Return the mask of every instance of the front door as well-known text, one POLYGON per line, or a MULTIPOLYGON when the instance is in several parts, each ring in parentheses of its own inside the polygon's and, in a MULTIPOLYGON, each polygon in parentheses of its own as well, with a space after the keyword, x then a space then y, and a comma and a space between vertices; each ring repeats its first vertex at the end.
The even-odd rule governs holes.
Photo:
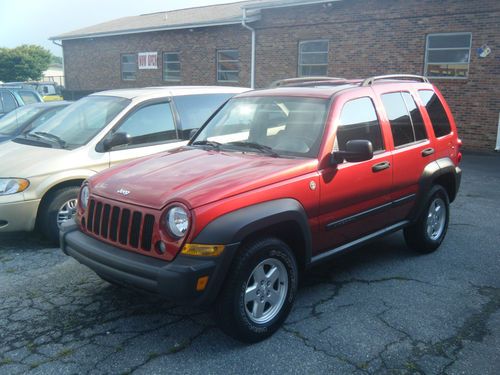
POLYGON ((126 133, 131 137, 131 142, 127 145, 115 147, 110 151, 110 166, 126 161, 182 146, 188 141, 180 139, 170 104, 168 101, 150 103, 142 106, 130 114, 118 127, 113 130, 113 133, 120 132, 126 133))
POLYGON ((373 146, 374 155, 371 160, 360 162, 344 162, 335 166, 331 166, 320 171, 321 181, 319 229, 320 233, 319 242, 315 248, 321 252, 331 250, 341 245, 385 227, 389 223, 390 207, 390 196, 392 185, 392 153, 388 150, 371 95, 371 91, 366 90, 367 96, 354 98, 346 98, 344 103, 336 103, 338 108, 342 108, 338 117, 333 120, 337 127, 334 150, 344 151, 347 142, 351 140, 370 140, 373 146))

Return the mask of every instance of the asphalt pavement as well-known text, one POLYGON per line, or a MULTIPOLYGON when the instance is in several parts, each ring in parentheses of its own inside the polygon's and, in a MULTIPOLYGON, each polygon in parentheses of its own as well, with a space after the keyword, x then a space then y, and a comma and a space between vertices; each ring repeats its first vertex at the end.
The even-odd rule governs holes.
POLYGON ((406 247, 401 233, 397 233, 312 270, 302 280, 295 306, 282 329, 266 341, 252 345, 244 345, 226 336, 214 325, 209 311, 186 307, 111 285, 56 248, 52 248, 35 234, 0 234, 0 374, 286 374, 500 374, 500 155, 483 155, 467 154, 462 164, 463 176, 461 191, 451 207, 451 220, 447 236, 439 251, 428 255, 417 255, 406 247))

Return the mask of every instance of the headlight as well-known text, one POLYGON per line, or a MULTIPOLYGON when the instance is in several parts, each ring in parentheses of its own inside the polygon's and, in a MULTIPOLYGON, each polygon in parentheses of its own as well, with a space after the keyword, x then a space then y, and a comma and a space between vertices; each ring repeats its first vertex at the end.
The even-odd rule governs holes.
POLYGON ((166 226, 171 235, 172 235, 176 238, 182 238, 186 233, 188 229, 189 225, 189 217, 187 211, 183 208, 179 206, 175 206, 170 208, 165 217, 166 226))
POLYGON ((30 183, 27 179, 15 178, 0 178, 0 196, 3 195, 7 195, 14 194, 20 192, 21 192, 27 189, 30 183))
POLYGON ((87 209, 89 198, 90 193, 87 185, 86 185, 84 186, 83 186, 80 192, 80 199, 79 199, 81 207, 85 210, 87 209))

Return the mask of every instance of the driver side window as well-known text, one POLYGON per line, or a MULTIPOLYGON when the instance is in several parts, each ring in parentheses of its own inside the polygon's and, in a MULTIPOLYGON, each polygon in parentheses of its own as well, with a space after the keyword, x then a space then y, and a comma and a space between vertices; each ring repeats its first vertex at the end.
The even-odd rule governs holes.
POLYGON ((156 103, 140 108, 133 113, 116 129, 115 133, 119 132, 126 133, 131 137, 131 141, 129 145, 136 145, 169 141, 178 139, 177 133, 170 105, 167 101, 166 103, 156 103))
POLYGON ((384 146, 382 137, 380 124, 372 100, 368 97, 364 97, 349 101, 343 106, 336 134, 334 147, 334 151, 344 151, 346 143, 351 140, 368 140, 372 143, 374 152, 384 150, 384 146))

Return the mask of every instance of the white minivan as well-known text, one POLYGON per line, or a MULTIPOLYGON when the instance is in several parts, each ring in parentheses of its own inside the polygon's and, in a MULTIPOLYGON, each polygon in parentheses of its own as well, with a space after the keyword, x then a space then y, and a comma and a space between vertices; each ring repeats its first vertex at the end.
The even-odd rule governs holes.
POLYGON ((222 104, 235 94, 250 90, 246 88, 210 86, 171 86, 134 89, 112 90, 93 94, 81 99, 67 107, 41 126, 0 146, 0 232, 30 231, 37 227, 54 243, 58 240, 59 225, 74 215, 79 187, 84 180, 97 172, 121 162, 182 146, 186 143, 193 129, 199 128, 222 104))

